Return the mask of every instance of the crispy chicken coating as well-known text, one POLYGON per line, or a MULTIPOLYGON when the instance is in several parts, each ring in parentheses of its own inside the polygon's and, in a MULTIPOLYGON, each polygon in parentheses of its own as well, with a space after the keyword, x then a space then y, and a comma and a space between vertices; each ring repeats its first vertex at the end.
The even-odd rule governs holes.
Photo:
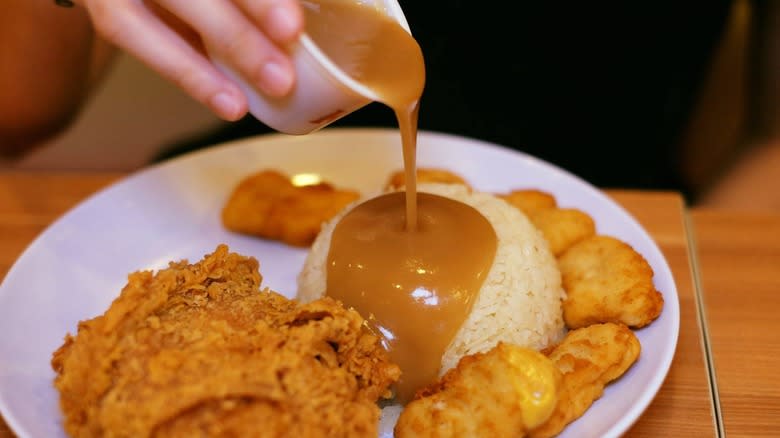
POLYGON ((313 242, 320 230, 322 223, 330 219, 348 204, 358 199, 360 195, 355 191, 337 189, 327 183, 303 186, 294 186, 287 175, 273 170, 265 170, 244 178, 234 190, 230 196, 222 211, 222 222, 227 229, 240 233, 281 241, 294 246, 308 246, 313 242))
POLYGON ((535 189, 523 189, 512 191, 506 194, 498 194, 497 196, 503 199, 516 208, 522 211, 542 233, 550 245, 551 250, 556 257, 560 255, 567 249, 576 243, 595 234, 596 230, 595 223, 589 215, 580 210, 572 208, 559 208, 555 197, 550 193, 535 189))
POLYGON ((453 437, 457 436, 480 437, 523 437, 529 429, 538 426, 547 420, 554 410, 561 381, 561 374, 550 359, 533 350, 504 343, 500 343, 488 352, 464 356, 456 367, 447 372, 439 381, 417 392, 416 398, 405 407, 399 418, 394 430, 396 438, 415 437, 453 437))
POLYGON ((630 327, 639 328, 648 325, 660 315, 663 307, 663 297, 653 284, 653 270, 644 258, 628 244, 610 236, 596 235, 579 242, 567 250, 558 260, 563 287, 568 296, 563 303, 564 321, 569 328, 578 328, 598 323, 611 322, 622 323, 630 327))
POLYGON ((571 331, 558 345, 549 349, 549 356, 564 376, 558 402, 552 414, 546 422, 529 433, 532 438, 553 437, 559 433, 570 423, 584 414, 594 401, 601 397, 606 385, 622 376, 640 356, 641 346, 639 340, 629 328, 622 324, 607 323, 593 325, 571 331))
POLYGON ((583 240, 596 234, 596 230, 595 223, 591 217, 580 210, 571 208, 548 208, 534 213, 529 217, 531 221, 542 233, 550 245, 550 248, 554 256, 558 257, 569 248, 575 244, 583 240))
POLYGON ((535 189, 518 189, 505 194, 498 194, 497 196, 503 199, 526 214, 528 217, 545 210, 557 208, 557 202, 554 196, 550 193, 535 189))
POLYGON ((130 274, 128 283, 103 315, 80 323, 76 336, 67 335, 64 343, 52 356, 66 432, 75 437, 210 436, 376 436, 379 416, 376 399, 389 395, 389 386, 400 377, 400 369, 389 362, 377 339, 362 330, 362 318, 355 312, 326 297, 305 305, 260 287, 262 279, 256 259, 231 253, 223 244, 197 264, 175 263, 155 274, 147 271, 130 274))
MULTIPOLYGON (((435 168, 417 168, 417 184, 426 183, 459 184, 469 187, 470 186, 464 178, 448 170, 435 168)), ((400 170, 391 174, 385 186, 385 190, 397 190, 405 187, 405 175, 404 170, 400 170)))

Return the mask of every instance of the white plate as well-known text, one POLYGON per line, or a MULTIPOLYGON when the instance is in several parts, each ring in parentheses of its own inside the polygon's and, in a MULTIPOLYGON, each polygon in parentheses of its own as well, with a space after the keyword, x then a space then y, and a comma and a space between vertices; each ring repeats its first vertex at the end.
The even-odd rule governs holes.
MULTIPOLYGON (((0 408, 5 420, 20 437, 64 437, 50 365, 51 353, 61 345, 65 333, 76 331, 77 322, 103 313, 118 294, 130 271, 165 267, 168 261, 186 258, 194 262, 223 242, 236 252, 257 257, 267 286, 291 297, 295 292, 295 279, 305 257, 305 251, 276 243, 229 233, 220 225, 219 212, 234 185, 247 174, 266 168, 276 168, 289 173, 316 172, 336 185, 369 191, 381 187, 389 173, 401 167, 400 137, 397 130, 331 128, 302 137, 276 135, 252 138, 202 150, 140 171, 92 196, 51 225, 27 249, 12 267, 0 288, 0 408)), ((525 187, 539 188, 554 194, 560 205, 582 209, 594 218, 599 233, 612 235, 633 245, 654 268, 656 287, 664 293, 665 307, 659 319, 638 333, 643 348, 640 360, 578 420, 567 427, 563 437, 616 437, 629 428, 647 407, 664 381, 675 351, 679 326, 678 296, 670 268, 651 236, 625 211, 597 189, 573 175, 533 157, 481 141, 437 133, 420 132, 417 158, 420 166, 439 166, 463 175, 478 190, 498 192, 525 187)))

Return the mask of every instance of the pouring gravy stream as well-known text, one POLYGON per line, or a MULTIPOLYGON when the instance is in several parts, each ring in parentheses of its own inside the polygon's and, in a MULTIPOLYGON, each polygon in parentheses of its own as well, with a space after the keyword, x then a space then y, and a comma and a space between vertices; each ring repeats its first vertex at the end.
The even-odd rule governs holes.
POLYGON ((401 367, 402 376, 396 387, 396 399, 403 403, 409 401, 418 389, 437 378, 443 353, 470 312, 474 300, 493 262, 497 245, 495 232, 487 219, 471 206, 444 197, 416 192, 416 147, 419 104, 425 81, 425 69, 421 50, 415 39, 395 21, 370 6, 339 0, 304 1, 306 31, 325 53, 347 74, 374 92, 378 101, 390 107, 395 113, 401 134, 405 175, 405 192, 387 194, 363 203, 349 212, 334 229, 327 261, 327 294, 358 310, 366 320, 366 327, 378 336, 394 361, 401 367))

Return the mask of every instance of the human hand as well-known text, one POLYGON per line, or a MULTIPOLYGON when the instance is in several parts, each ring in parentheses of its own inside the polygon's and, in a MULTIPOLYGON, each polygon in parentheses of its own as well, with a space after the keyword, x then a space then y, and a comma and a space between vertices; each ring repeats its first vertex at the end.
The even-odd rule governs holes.
POLYGON ((211 54, 240 74, 264 93, 273 97, 285 96, 291 89, 295 79, 294 68, 284 46, 296 40, 303 29, 303 15, 299 0, 79 0, 75 2, 87 9, 97 33, 103 38, 136 57, 226 120, 237 120, 247 113, 248 106, 247 99, 237 85, 215 67, 206 53, 211 54))

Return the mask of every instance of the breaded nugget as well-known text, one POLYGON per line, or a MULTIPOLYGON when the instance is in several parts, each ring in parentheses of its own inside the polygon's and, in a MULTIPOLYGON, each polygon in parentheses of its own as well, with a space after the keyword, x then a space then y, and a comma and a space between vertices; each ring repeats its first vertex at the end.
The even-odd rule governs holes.
POLYGON ((598 323, 611 322, 622 323, 635 328, 646 326, 659 316, 663 307, 663 297, 653 284, 653 270, 644 257, 627 244, 613 237, 602 235, 596 235, 579 242, 570 248, 559 257, 558 262, 562 277, 562 285, 568 296, 563 303, 564 321, 569 328, 578 328, 598 323))
POLYGON ((554 410, 561 381, 560 373, 551 360, 536 351, 504 343, 500 343, 488 352, 464 356, 456 367, 447 372, 439 381, 419 391, 415 399, 404 408, 396 424, 394 432, 397 438, 412 437, 523 437, 526 431, 543 423, 554 410))
POLYGON ((534 213, 529 216, 531 221, 542 233, 550 245, 551 252, 557 257, 573 245, 589 237, 595 235, 596 231, 595 223, 591 217, 585 213, 577 209, 569 208, 548 208, 534 213))
POLYGON ((380 396, 389 395, 389 386, 398 379, 401 370, 389 361, 377 338, 363 331, 361 316, 328 297, 303 305, 261 287, 257 260, 231 253, 222 245, 197 264, 175 263, 157 273, 139 272, 130 275, 128 284, 103 315, 80 323, 76 336, 69 336, 51 358, 66 431, 73 436, 132 437, 155 436, 292 436, 300 437, 341 436, 377 436, 379 412, 376 402, 380 396))
POLYGON ((526 214, 529 217, 541 211, 556 208, 558 203, 552 194, 536 189, 522 189, 512 191, 506 194, 498 194, 497 196, 503 199, 526 214))
POLYGON ((348 204, 359 198, 359 192, 347 190, 338 190, 328 183, 305 186, 294 186, 288 176, 273 170, 264 170, 243 179, 231 194, 222 211, 222 221, 224 226, 231 231, 280 241, 297 246, 307 246, 311 244, 320 230, 322 223, 330 219, 348 204))
POLYGON ((584 414, 594 401, 601 397, 606 385, 622 376, 640 356, 641 346, 639 340, 629 328, 622 324, 606 323, 593 325, 571 331, 566 336, 558 345, 550 349, 549 356, 563 375, 563 382, 558 401, 553 413, 545 423, 530 432, 530 436, 536 438, 552 437, 561 432, 564 427, 584 414))
MULTIPOLYGON (((431 168, 417 168, 417 184, 428 183, 433 183, 456 184, 464 185, 470 187, 468 183, 463 177, 445 169, 431 168)), ((385 187, 386 190, 397 190, 405 187, 405 175, 404 170, 398 170, 390 175, 385 187)))

